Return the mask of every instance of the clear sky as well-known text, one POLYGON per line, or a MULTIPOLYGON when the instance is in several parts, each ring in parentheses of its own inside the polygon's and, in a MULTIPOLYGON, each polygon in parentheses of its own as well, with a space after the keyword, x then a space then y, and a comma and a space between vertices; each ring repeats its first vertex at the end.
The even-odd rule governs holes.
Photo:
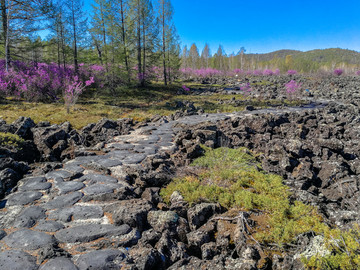
POLYGON ((238 52, 241 47, 245 47, 248 53, 263 53, 281 49, 293 49, 305 51, 313 49, 334 48, 338 47, 360 51, 360 0, 290 0, 286 1, 274 0, 250 0, 246 1, 240 0, 172 0, 175 12, 174 17, 175 23, 183 45, 191 46, 193 42, 197 43, 200 53, 206 41, 209 45, 213 54, 221 43, 227 53, 238 52))
MULTIPOLYGON (((182 47, 186 44, 189 48, 194 41, 199 48, 200 54, 206 42, 210 45, 211 50, 214 54, 221 43, 227 53, 238 52, 241 47, 245 47, 248 53, 264 53, 282 49, 293 49, 305 51, 314 49, 335 48, 342 48, 360 51, 360 0, 290 0, 284 1, 276 0, 171 0, 175 11, 174 20, 181 39, 182 47)), ((88 9, 93 0, 85 0, 85 8, 88 9)))

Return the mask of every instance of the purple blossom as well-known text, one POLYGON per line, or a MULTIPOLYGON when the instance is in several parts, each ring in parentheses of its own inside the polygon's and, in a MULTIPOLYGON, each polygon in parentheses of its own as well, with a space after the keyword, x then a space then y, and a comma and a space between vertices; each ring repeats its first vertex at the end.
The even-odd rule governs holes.
POLYGON ((298 72, 295 70, 288 70, 287 73, 289 75, 296 75, 298 72))
POLYGON ((339 76, 343 74, 344 70, 342 69, 335 69, 333 73, 337 76, 339 76))

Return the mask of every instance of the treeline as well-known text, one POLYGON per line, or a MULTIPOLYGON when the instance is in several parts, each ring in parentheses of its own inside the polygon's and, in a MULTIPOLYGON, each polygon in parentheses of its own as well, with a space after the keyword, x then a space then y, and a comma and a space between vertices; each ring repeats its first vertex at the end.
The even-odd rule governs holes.
POLYGON ((217 50, 213 55, 207 43, 200 53, 196 44, 192 44, 190 48, 184 47, 181 54, 181 66, 184 70, 188 68, 195 69, 211 68, 219 70, 228 71, 239 69, 244 71, 251 70, 267 70, 265 69, 275 70, 279 69, 282 73, 291 70, 296 70, 305 73, 317 72, 321 70, 328 71, 332 71, 338 67, 346 71, 355 71, 360 69, 360 53, 354 51, 342 49, 333 49, 315 50, 304 52, 292 50, 282 50, 264 54, 246 54, 246 50, 243 46, 237 53, 226 54, 221 44, 217 50))
POLYGON ((137 80, 140 85, 144 85, 148 78, 155 72, 166 84, 173 79, 173 71, 178 70, 180 63, 180 49, 179 40, 173 20, 173 9, 170 0, 94 0, 90 13, 85 11, 83 1, 79 0, 0 0, 2 21, 0 42, 3 44, 1 52, 6 60, 6 70, 11 66, 11 61, 16 60, 51 63, 55 63, 60 67, 71 67, 78 72, 80 63, 104 65, 110 80, 121 77, 122 81, 128 82, 132 79, 137 80), (47 35, 46 39, 40 39, 39 30, 47 35))

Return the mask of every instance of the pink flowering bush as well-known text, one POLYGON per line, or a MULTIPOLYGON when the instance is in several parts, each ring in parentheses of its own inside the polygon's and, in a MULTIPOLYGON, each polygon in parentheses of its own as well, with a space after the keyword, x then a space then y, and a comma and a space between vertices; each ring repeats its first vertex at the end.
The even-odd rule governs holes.
POLYGON ((296 75, 298 72, 295 70, 288 70, 287 73, 289 75, 296 75))
POLYGON ((342 69, 336 69, 333 71, 334 75, 339 76, 341 76, 343 74, 344 70, 342 69))
POLYGON ((90 76, 90 79, 84 83, 81 80, 80 82, 78 76, 76 76, 71 80, 69 80, 65 82, 65 88, 63 94, 64 101, 67 112, 68 113, 70 113, 70 108, 75 105, 80 95, 84 91, 85 87, 89 86, 94 83, 94 78, 90 76))
POLYGON ((360 76, 360 70, 358 71, 356 71, 356 75, 360 76))
POLYGON ((288 97, 289 98, 291 99, 295 97, 300 90, 301 88, 301 83, 298 83, 294 80, 292 80, 286 84, 285 85, 286 93, 288 97))
POLYGON ((248 83, 240 85, 240 90, 244 92, 242 93, 246 96, 250 94, 252 90, 250 83, 248 83))
POLYGON ((263 72, 263 75, 266 76, 270 76, 274 75, 274 72, 273 71, 269 69, 265 69, 263 72))

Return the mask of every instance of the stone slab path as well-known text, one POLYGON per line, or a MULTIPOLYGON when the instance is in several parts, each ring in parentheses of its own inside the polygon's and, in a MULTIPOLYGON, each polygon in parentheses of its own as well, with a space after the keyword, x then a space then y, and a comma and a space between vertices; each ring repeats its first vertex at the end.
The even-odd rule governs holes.
POLYGON ((229 114, 215 114, 187 116, 177 121, 166 123, 152 123, 133 132, 129 135, 116 137, 111 143, 106 144, 101 155, 78 157, 64 164, 62 169, 50 172, 45 175, 25 178, 19 182, 17 190, 5 198, 0 204, 0 269, 17 269, 21 270, 46 269, 120 269, 127 257, 130 250, 126 247, 139 240, 142 232, 141 221, 154 206, 148 201, 134 196, 134 188, 128 180, 124 167, 139 164, 147 157, 163 151, 173 151, 177 148, 173 142, 173 137, 177 129, 173 125, 177 123, 195 124, 207 121, 215 122, 219 120, 249 114, 280 113, 302 110, 311 110, 322 106, 316 105, 310 105, 299 108, 290 108, 283 110, 275 110, 269 109, 229 114))

